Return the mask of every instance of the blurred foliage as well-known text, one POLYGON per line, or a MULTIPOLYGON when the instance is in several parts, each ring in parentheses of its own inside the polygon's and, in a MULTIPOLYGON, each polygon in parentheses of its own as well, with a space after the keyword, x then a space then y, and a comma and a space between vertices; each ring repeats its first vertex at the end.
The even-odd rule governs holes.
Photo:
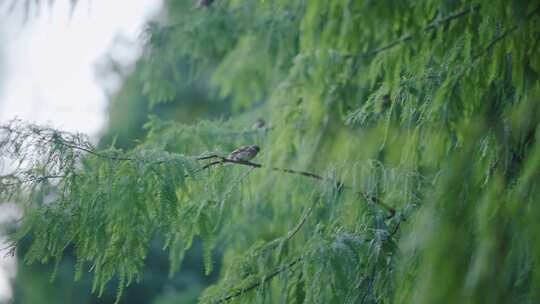
MULTIPOLYGON (((189 252, 183 262, 182 271, 170 278, 168 277, 169 267, 167 255, 160 246, 161 242, 155 240, 150 246, 146 264, 139 283, 134 284, 126 289, 120 303, 145 303, 164 304, 173 303, 170 299, 175 299, 175 303, 195 303, 203 287, 216 280, 214 276, 204 276, 201 260, 202 253, 200 243, 189 252)), ((50 279, 55 267, 54 263, 25 265, 21 262, 17 266, 17 276, 14 282, 14 296, 13 303, 88 303, 114 303, 117 291, 113 288, 106 289, 101 297, 89 292, 92 286, 92 282, 90 276, 84 273, 79 281, 73 281, 76 259, 73 253, 73 248, 67 248, 65 256, 57 266, 54 279, 50 279)), ((18 250, 21 254, 27 251, 29 240, 25 240, 18 250)))
MULTIPOLYGON (((129 148, 135 145, 134 139, 143 139, 145 132, 143 126, 147 121, 149 115, 155 115, 163 119, 180 121, 186 123, 195 123, 198 119, 224 117, 228 115, 229 103, 225 100, 215 98, 212 88, 206 85, 203 79, 191 82, 168 79, 174 89, 174 98, 165 104, 153 104, 143 92, 141 85, 142 72, 147 64, 139 60, 136 65, 135 70, 124 78, 122 85, 112 98, 108 110, 108 125, 105 132, 101 135, 99 145, 103 147, 110 145, 114 142, 115 146, 122 148, 129 148)), ((181 63, 175 66, 180 71, 185 71, 190 67, 181 63)))
POLYGON ((171 19, 150 23, 144 32, 145 52, 141 59, 140 88, 150 107, 166 106, 179 99, 178 82, 191 83, 207 79, 220 97, 231 101, 231 118, 184 124, 153 117, 145 124, 146 138, 130 149, 96 149, 82 135, 14 122, 1 128, 0 150, 10 159, 30 161, 31 166, 21 166, 3 178, 1 196, 14 198, 25 208, 25 216, 12 238, 14 247, 27 237, 33 237, 25 258, 28 263, 62 259, 66 246, 75 246, 76 274, 89 269, 93 276, 92 290, 100 294, 108 283, 115 280, 119 297, 144 271, 150 244, 156 236, 163 237, 174 274, 193 240, 201 237, 205 273, 213 273, 215 248, 223 251, 223 266, 218 283, 204 290, 201 303, 536 303, 540 301, 538 215, 540 160, 539 128, 540 114, 540 7, 537 1, 348 1, 222 0, 197 6, 191 1, 170 1, 171 19), (262 148, 257 163, 220 163, 231 150, 244 144, 257 144, 262 148), (268 127, 252 128, 251 124, 263 116, 268 127), (216 154, 217 162, 210 165, 199 156, 216 154), (187 69, 176 69, 177 62, 185 62, 187 69))

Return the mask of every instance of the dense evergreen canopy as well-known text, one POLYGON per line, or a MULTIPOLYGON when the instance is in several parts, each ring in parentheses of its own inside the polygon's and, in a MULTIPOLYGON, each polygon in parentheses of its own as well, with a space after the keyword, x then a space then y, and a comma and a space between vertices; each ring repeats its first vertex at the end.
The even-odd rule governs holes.
POLYGON ((213 271, 212 251, 219 247, 224 252, 219 283, 205 290, 201 303, 450 303, 537 303, 540 299, 540 188, 540 145, 537 139, 540 117, 540 5, 535 1, 391 1, 354 1, 216 0, 197 7, 192 1, 171 1, 166 23, 150 23, 144 32, 145 50, 141 64, 140 93, 154 106, 175 100, 178 85, 207 79, 219 95, 232 101, 231 119, 204 121, 189 125, 149 118, 146 138, 130 150, 94 148, 84 136, 15 121, 0 127, 1 164, 12 171, 0 179, 0 200, 18 202, 25 214, 12 238, 13 246, 29 236, 33 240, 25 258, 27 262, 60 261, 67 246, 73 246, 77 258, 75 279, 89 269, 94 277, 93 290, 100 293, 113 278, 119 277, 118 297, 130 283, 140 279, 151 240, 162 236, 174 274, 195 237, 203 240, 206 273, 213 271), (252 162, 234 161, 225 158, 235 147, 257 143, 262 150, 252 162), (176 67, 178 62, 188 63, 182 74, 176 67), (251 127, 262 116, 267 125, 251 127))

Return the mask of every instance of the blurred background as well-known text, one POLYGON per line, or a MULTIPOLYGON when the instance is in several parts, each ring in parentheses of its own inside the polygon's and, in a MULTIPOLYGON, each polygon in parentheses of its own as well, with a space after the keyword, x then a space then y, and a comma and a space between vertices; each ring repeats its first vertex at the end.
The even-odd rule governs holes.
MULTIPOLYGON (((140 78, 145 69, 142 58, 144 51, 141 36, 148 23, 172 20, 182 12, 195 8, 196 3, 188 1, 137 0, 93 1, 69 1, 37 1, 31 6, 25 5, 30 1, 12 1, 0 0, 0 124, 15 118, 55 127, 63 130, 88 134, 96 145, 102 147, 114 144, 119 148, 130 148, 144 135, 143 125, 150 115, 187 123, 203 118, 217 117, 222 118, 228 116, 230 104, 227 100, 219 100, 209 87, 203 76, 197 82, 188 84, 177 81, 173 102, 151 106, 140 85, 140 78)), ((14 256, 7 255, 4 249, 0 257, 0 303, 113 303, 116 295, 115 284, 100 298, 90 294, 91 278, 85 275, 79 282, 73 282, 74 258, 68 255, 62 261, 56 278, 51 282, 53 264, 27 266, 20 260, 26 250, 23 245, 14 256)), ((202 289, 215 280, 215 276, 204 276, 200 244, 196 244, 188 253, 180 272, 168 278, 168 258, 156 239, 150 252, 142 279, 125 290, 120 303, 195 303, 202 289)), ((17 209, 2 203, 0 221, 8 226, 17 219, 17 209)), ((172 69, 188 70, 189 62, 171 62, 172 69)))

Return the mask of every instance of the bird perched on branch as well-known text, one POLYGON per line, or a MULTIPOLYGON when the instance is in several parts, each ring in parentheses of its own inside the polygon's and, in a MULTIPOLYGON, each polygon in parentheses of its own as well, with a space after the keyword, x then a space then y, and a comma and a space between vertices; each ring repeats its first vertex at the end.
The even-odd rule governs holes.
POLYGON ((257 155, 261 148, 257 145, 250 145, 248 146, 243 146, 238 148, 231 152, 227 158, 227 159, 237 161, 248 161, 252 159, 257 155))

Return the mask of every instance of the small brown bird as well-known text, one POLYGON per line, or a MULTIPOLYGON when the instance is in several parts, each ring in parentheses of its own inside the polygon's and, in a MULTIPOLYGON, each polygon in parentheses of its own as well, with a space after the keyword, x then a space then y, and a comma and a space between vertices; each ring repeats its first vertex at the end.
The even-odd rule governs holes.
POLYGON ((257 145, 250 145, 248 146, 243 146, 238 148, 231 152, 227 158, 228 159, 238 161, 248 161, 252 159, 257 155, 261 148, 257 145))
POLYGON ((252 126, 252 129, 255 130, 262 129, 266 128, 266 123, 264 119, 260 118, 258 118, 252 126))

